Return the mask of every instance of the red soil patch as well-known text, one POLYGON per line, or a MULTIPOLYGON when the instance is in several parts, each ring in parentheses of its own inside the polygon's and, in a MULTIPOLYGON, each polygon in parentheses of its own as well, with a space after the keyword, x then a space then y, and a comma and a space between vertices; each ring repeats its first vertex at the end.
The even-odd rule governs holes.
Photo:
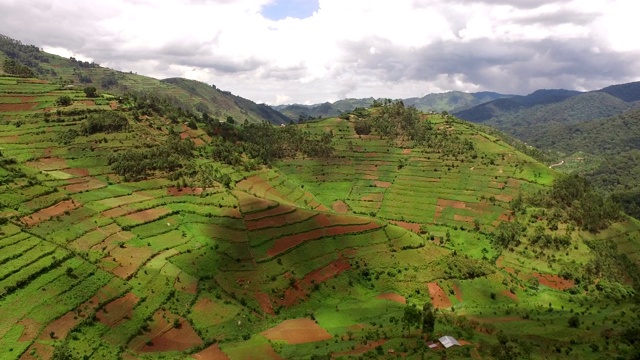
POLYGON ((96 316, 99 321, 107 326, 114 327, 124 319, 131 316, 133 309, 140 299, 133 293, 129 292, 124 296, 113 301, 108 304, 100 311, 96 313, 96 316))
POLYGON ((392 293, 385 293, 377 296, 376 298, 381 299, 393 301, 402 304, 406 304, 406 298, 398 294, 392 293))
POLYGON ((295 209, 294 207, 283 205, 279 205, 279 206, 263 211, 255 213, 248 214, 244 216, 245 221, 250 221, 264 218, 269 217, 280 215, 294 211, 295 209))
POLYGON ((274 316, 275 314, 274 310, 269 297, 268 294, 259 292, 255 294, 255 297, 257 301, 261 307, 264 312, 270 315, 274 316))
POLYGON ((198 282, 197 278, 191 276, 183 272, 181 272, 176 278, 174 284, 174 289, 184 292, 188 294, 197 294, 198 282))
POLYGON ((378 156, 378 154, 374 152, 370 153, 366 153, 365 156, 368 157, 374 157, 378 156))
POLYGON ((94 106, 96 105, 94 101, 92 100, 80 100, 82 101, 78 101, 74 102, 77 104, 81 104, 87 106, 94 106))
POLYGON ((504 194, 500 194, 495 196, 495 199, 502 202, 510 202, 513 198, 512 196, 506 195, 504 194))
POLYGON ((515 188, 519 188, 521 184, 520 181, 513 179, 509 178, 507 181, 507 187, 515 188))
POLYGON ((364 196, 360 199, 363 201, 372 202, 379 202, 383 201, 384 197, 384 194, 382 193, 373 193, 364 196))
POLYGON ((183 188, 169 187, 167 190, 167 194, 170 195, 174 196, 193 195, 199 195, 203 192, 203 188, 183 188))
POLYGON ((547 274, 534 273, 533 275, 538 278, 540 284, 557 290, 565 290, 571 288, 576 285, 573 280, 565 279, 557 275, 547 274))
POLYGON ((335 212, 342 213, 348 213, 349 209, 348 206, 345 202, 340 200, 341 201, 337 201, 332 204, 332 208, 335 212))
POLYGON ((442 199, 439 198, 437 201, 437 205, 443 207, 451 207, 457 209, 466 209, 467 207, 465 202, 442 199))
POLYGON ((64 200, 50 207, 41 210, 35 213, 24 217, 20 220, 28 226, 32 226, 49 219, 53 217, 63 215, 67 211, 78 208, 82 205, 74 200, 64 200))
POLYGON ((488 184, 491 186, 488 186, 494 188, 503 189, 505 186, 505 184, 501 182, 497 182, 493 181, 488 184))
POLYGON ((109 104, 109 105, 112 110, 116 110, 118 107, 118 102, 116 101, 111 101, 109 104))
POLYGON ((304 242, 317 239, 328 236, 335 236, 350 233, 357 233, 375 229, 379 227, 379 225, 375 223, 371 222, 363 225, 356 225, 336 226, 328 228, 318 229, 298 234, 286 236, 279 238, 274 242, 273 247, 267 250, 267 255, 272 257, 282 253, 304 242))
POLYGON ((379 181, 374 181, 375 186, 378 187, 385 188, 389 188, 392 184, 391 182, 379 181))
POLYGON ((517 295, 508 290, 505 290, 501 293, 504 295, 508 297, 512 300, 516 302, 518 302, 519 301, 517 295))
POLYGON ((455 214, 454 215, 454 220, 463 222, 474 223, 472 222, 476 219, 474 217, 470 216, 466 216, 455 214))
POLYGON ((443 290, 437 283, 433 282, 427 284, 431 300, 434 308, 448 308, 452 306, 452 303, 443 290))
POLYGON ((121 206, 102 212, 102 215, 109 218, 114 218, 122 216, 132 212, 136 210, 131 208, 127 206, 121 206))
POLYGON ((337 352, 332 354, 332 357, 337 357, 347 355, 358 355, 363 354, 369 351, 374 349, 378 346, 382 345, 388 340, 384 340, 370 341, 363 345, 362 344, 358 345, 355 349, 347 351, 337 352))
POLYGON ((90 173, 89 173, 88 169, 84 168, 66 168, 68 169, 64 169, 64 172, 74 176, 83 177, 89 176, 90 173))
POLYGON ((57 170, 68 168, 67 167, 66 159, 53 157, 49 157, 47 158, 41 158, 35 161, 27 162, 27 166, 35 168, 42 171, 57 170))
POLYGON ((83 180, 87 180, 85 181, 77 182, 70 185, 64 187, 65 190, 71 193, 73 193, 90 190, 106 187, 108 185, 95 178, 91 177, 83 180))
POLYGON ((299 344, 326 340, 331 339, 332 335, 328 333, 325 329, 321 327, 312 320, 307 318, 301 318, 299 319, 294 319, 286 320, 274 327, 261 333, 266 339, 285 341, 290 344, 299 344))
POLYGON ((0 112, 14 112, 27 111, 32 109, 38 105, 38 103, 0 103, 0 112))
POLYGON ((192 140, 195 146, 202 146, 206 144, 205 141, 198 137, 194 138, 192 140))
POLYGON ((136 272, 138 268, 148 260, 154 253, 150 247, 141 247, 137 248, 131 247, 125 247, 123 248, 118 246, 110 250, 110 256, 102 259, 103 262, 109 263, 113 262, 118 266, 109 270, 115 275, 123 279, 128 279, 136 272))
POLYGON ((512 221, 512 215, 509 213, 504 213, 500 215, 497 220, 500 221, 512 221))
POLYGON ((342 258, 329 264, 322 268, 313 271, 307 274, 303 279, 299 280, 291 287, 285 290, 282 298, 276 301, 278 304, 289 307, 297 302, 297 301, 305 298, 308 292, 313 286, 315 284, 319 284, 338 275, 342 272, 350 269, 350 264, 342 258))
POLYGON ((202 360, 230 360, 230 358, 219 348, 219 344, 215 344, 191 356, 195 359, 202 360))
POLYGON ((363 177, 364 179, 373 180, 377 180, 378 178, 378 176, 374 175, 364 175, 363 177))
POLYGON ((297 209, 299 210, 289 212, 282 215, 273 216, 260 218, 252 221, 246 221, 245 224, 247 230, 251 231, 268 228, 279 227, 290 224, 294 224, 308 219, 314 216, 316 214, 313 212, 301 209, 297 209))
POLYGON ((453 287, 456 299, 460 302, 464 301, 463 300, 462 293, 458 286, 454 284, 453 287))
POLYGON ((133 220, 137 222, 147 222, 155 220, 162 216, 167 214, 171 212, 171 210, 167 208, 159 207, 141 211, 128 215, 127 218, 133 220))
POLYGON ((182 318, 168 312, 158 311, 153 316, 153 322, 149 333, 139 336, 132 340, 128 346, 138 352, 153 352, 176 351, 182 351, 204 343, 188 322, 182 318), (180 325, 174 326, 174 319, 178 319, 180 325))
POLYGON ((412 149, 403 149, 402 154, 407 155, 411 154, 412 153, 412 149))
POLYGON ((38 334, 40 329, 42 325, 38 322, 29 318, 24 318, 17 324, 24 326, 22 333, 18 341, 20 342, 31 341, 35 339, 38 334))
POLYGON ((400 221, 391 220, 390 222, 396 225, 413 232, 417 234, 421 233, 420 232, 420 224, 400 221))

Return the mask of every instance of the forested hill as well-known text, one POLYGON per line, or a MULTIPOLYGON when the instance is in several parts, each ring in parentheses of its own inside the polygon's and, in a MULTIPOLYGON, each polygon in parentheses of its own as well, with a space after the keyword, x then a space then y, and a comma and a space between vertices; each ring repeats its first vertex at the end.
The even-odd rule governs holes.
POLYGON ((174 79, 160 80, 128 72, 123 72, 103 67, 98 64, 78 60, 74 58, 65 58, 44 52, 36 46, 23 44, 18 41, 0 34, 0 73, 26 77, 35 77, 71 87, 95 87, 99 90, 115 94, 134 93, 139 94, 144 93, 163 100, 185 111, 201 115, 205 113, 212 118, 223 121, 230 118, 237 122, 245 122, 256 123, 265 121, 275 124, 284 124, 290 121, 288 117, 263 104, 257 104, 249 100, 200 82, 184 79, 174 79))
POLYGON ((636 217, 640 217, 640 109, 635 109, 616 116, 569 125, 549 128, 539 134, 538 140, 538 146, 562 153, 569 169, 576 169, 587 177, 595 187, 612 193, 615 199, 621 203, 627 213, 636 217))

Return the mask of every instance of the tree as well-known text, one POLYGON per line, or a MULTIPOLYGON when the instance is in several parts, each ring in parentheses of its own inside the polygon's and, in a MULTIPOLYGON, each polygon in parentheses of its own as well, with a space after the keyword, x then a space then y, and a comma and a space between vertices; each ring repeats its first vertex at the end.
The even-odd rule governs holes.
POLYGON ((93 98, 97 97, 97 91, 96 87, 92 86, 88 87, 85 87, 84 90, 83 90, 87 98, 93 98))
POLYGON ((433 311, 433 307, 430 302, 426 302, 423 307, 422 314, 423 312, 423 322, 422 324, 423 334, 433 334, 435 327, 435 315, 433 311))
POLYGON ((62 95, 64 96, 61 96, 56 99, 56 104, 59 106, 67 106, 71 105, 72 101, 71 97, 67 95, 62 95))
POLYGON ((407 329, 410 337, 410 330, 412 325, 419 324, 420 320, 422 317, 422 313, 414 304, 405 306, 404 313, 402 320, 404 325, 407 329))
POLYGON ((569 327, 574 328, 578 328, 580 325, 580 320, 577 314, 575 314, 568 319, 568 323, 569 327))

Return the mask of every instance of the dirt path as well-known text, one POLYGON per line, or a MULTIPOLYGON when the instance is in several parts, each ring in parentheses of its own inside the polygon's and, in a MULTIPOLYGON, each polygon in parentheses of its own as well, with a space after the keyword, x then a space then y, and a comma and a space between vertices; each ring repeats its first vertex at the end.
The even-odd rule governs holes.
POLYGON ((562 161, 556 164, 553 164, 548 167, 551 168, 563 165, 565 161, 563 159, 562 161))

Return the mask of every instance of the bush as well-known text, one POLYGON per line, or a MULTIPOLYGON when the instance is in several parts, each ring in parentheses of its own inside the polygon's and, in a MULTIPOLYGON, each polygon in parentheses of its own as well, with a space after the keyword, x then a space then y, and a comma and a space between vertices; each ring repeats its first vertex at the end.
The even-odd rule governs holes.
POLYGON ((71 97, 67 95, 65 95, 58 97, 56 100, 56 105, 61 106, 67 106, 71 105, 72 101, 71 97))

